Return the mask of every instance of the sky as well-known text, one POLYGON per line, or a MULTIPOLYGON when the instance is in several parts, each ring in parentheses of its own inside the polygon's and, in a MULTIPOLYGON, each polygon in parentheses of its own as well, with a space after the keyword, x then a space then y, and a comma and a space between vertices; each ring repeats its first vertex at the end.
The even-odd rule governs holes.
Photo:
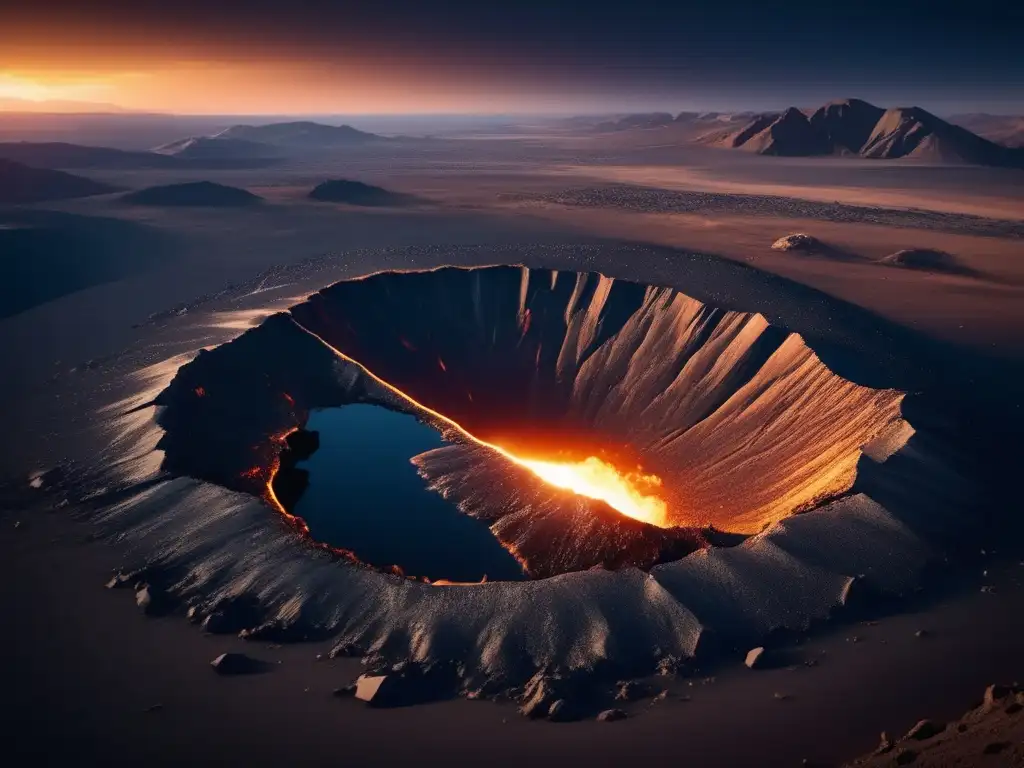
POLYGON ((630 2, 502 0, 373 0, 369 2, 138 0, 128 4, 114 0, 39 0, 0 5, 0 102, 20 99, 102 103, 126 109, 196 114, 553 113, 760 109, 815 105, 834 98, 859 97, 887 106, 916 104, 944 112, 1024 112, 1024 2, 919 0, 788 2, 634 0, 630 2))

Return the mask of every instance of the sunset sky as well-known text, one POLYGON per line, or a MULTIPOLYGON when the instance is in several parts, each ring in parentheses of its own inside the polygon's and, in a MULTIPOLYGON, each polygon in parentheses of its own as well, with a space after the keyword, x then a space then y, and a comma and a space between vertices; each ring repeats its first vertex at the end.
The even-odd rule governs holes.
POLYGON ((949 111, 1024 111, 1023 3, 982 0, 952 4, 942 0, 841 3, 660 2, 487 2, 391 0, 368 2, 194 2, 71 2, 39 1, 0 8, 0 98, 100 102, 128 109, 198 114, 323 114, 465 112, 478 113, 773 108, 856 95, 885 104, 915 103, 949 111))

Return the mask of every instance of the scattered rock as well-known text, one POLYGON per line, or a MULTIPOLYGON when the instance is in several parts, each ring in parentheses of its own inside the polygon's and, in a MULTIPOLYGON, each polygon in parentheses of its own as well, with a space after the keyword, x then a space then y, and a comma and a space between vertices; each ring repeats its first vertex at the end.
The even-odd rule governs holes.
POLYGON ((652 698, 652 704, 661 702, 667 700, 670 692, 666 689, 661 691, 652 698))
POLYGON ((340 657, 360 657, 364 656, 363 649, 351 642, 342 642, 332 648, 328 654, 328 658, 332 659, 340 657))
POLYGON ((20 520, 16 521, 15 521, 13 525, 14 529, 19 529, 21 526, 21 521, 20 520))
POLYGON ((756 669, 763 668, 766 662, 764 647, 757 647, 748 652, 745 659, 745 665, 751 669, 756 669))
POLYGON ((110 589, 124 588, 131 584, 135 577, 131 574, 126 574, 119 571, 104 584, 105 588, 110 589))
POLYGON ((915 632, 915 637, 921 639, 931 637, 932 633, 929 630, 921 628, 915 632))
POLYGON ((628 716, 626 712, 620 709, 607 709, 598 714, 596 720, 599 722, 613 722, 626 719, 628 716))
POLYGON ((275 643, 296 642, 308 639, 308 632, 304 624, 297 621, 288 623, 278 620, 273 620, 254 627, 243 629, 238 633, 241 639, 270 641, 275 643))
POLYGON ((663 676, 676 675, 682 665, 682 661, 677 657, 671 655, 667 655, 658 660, 657 667, 657 674, 663 676))
POLYGON ((615 696, 615 700, 629 702, 638 700, 650 694, 649 687, 637 681, 619 681, 617 684, 617 690, 615 696))
POLYGON ((332 696, 340 698, 352 697, 356 695, 357 689, 357 683, 349 683, 351 684, 337 688, 332 691, 332 696))
POLYGON ((456 672, 451 666, 442 664, 432 665, 425 665, 417 663, 403 662, 380 671, 374 671, 360 676, 355 682, 355 697, 375 707, 392 707, 412 705, 436 700, 452 693, 456 688, 456 672))
POLYGON ((996 588, 990 585, 986 585, 981 587, 980 592, 986 594, 992 594, 996 592, 996 588))
POLYGON ((164 708, 162 703, 156 703, 151 705, 144 710, 145 713, 151 713, 160 711, 164 708))
POLYGON ((229 652, 220 655, 211 662, 211 666, 216 673, 223 675, 231 675, 248 674, 260 671, 263 666, 260 662, 242 653, 229 652))
POLYGON ((565 700, 568 706, 579 697, 578 685, 568 678, 555 674, 546 674, 542 672, 538 672, 528 681, 520 698, 519 713, 528 718, 536 718, 548 716, 552 706, 557 700, 565 700))
POLYGON ((945 725, 924 718, 914 725, 907 733, 904 737, 905 740, 910 740, 923 741, 931 738, 945 730, 945 725))
POLYGON ((788 694, 776 692, 772 695, 774 699, 780 701, 787 701, 792 697, 788 694))

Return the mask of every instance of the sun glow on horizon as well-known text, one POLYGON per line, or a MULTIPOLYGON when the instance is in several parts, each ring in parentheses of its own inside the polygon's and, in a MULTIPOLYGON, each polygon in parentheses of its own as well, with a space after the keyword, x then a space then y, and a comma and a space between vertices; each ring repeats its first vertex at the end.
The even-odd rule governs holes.
POLYGON ((0 98, 16 99, 33 102, 86 100, 100 98, 111 89, 111 85, 102 79, 77 76, 35 76, 0 70, 0 98))

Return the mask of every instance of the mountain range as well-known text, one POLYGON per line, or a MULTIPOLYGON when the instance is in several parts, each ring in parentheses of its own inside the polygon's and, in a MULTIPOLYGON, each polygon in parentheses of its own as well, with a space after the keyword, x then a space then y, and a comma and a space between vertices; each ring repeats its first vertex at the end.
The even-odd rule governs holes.
POLYGON ((297 121, 255 125, 234 125, 217 134, 212 138, 239 140, 279 146, 298 148, 320 148, 359 144, 386 140, 381 136, 359 130, 347 125, 335 126, 308 121, 297 121))
POLYGON ((780 114, 773 113, 758 115, 741 127, 709 132, 697 139, 698 143, 768 155, 793 156, 850 155, 881 159, 911 158, 941 162, 1024 168, 1024 150, 1003 146, 977 135, 964 127, 948 122, 919 107, 903 107, 884 109, 858 99, 848 99, 828 103, 810 113, 791 107, 780 114))
POLYGON ((24 164, 0 158, 0 204, 23 204, 84 197, 109 193, 117 191, 116 187, 60 171, 30 167, 24 164))

